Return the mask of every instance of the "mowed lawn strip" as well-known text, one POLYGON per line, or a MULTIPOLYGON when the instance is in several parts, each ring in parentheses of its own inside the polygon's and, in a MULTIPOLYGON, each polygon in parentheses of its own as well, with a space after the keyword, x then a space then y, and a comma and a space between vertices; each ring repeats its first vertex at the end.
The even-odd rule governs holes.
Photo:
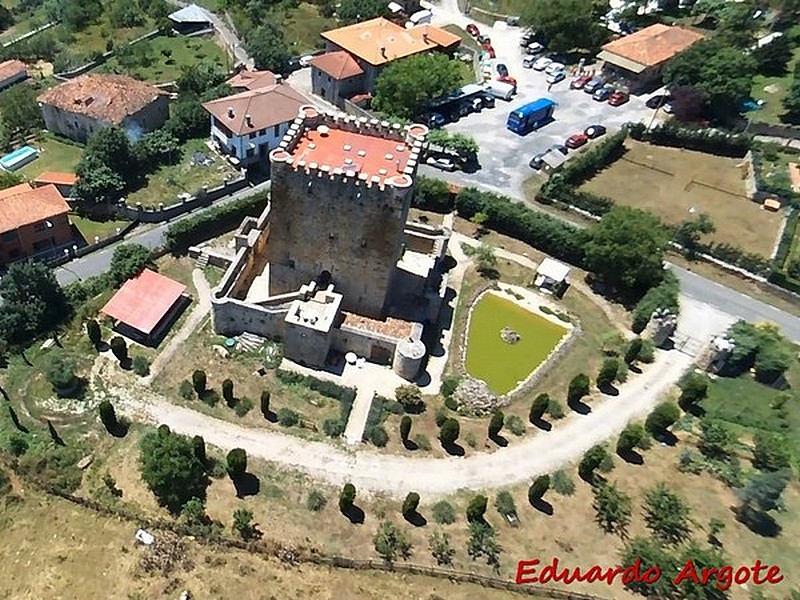
POLYGON ((614 202, 650 211, 669 224, 678 225, 703 213, 708 214, 717 230, 703 241, 728 244, 765 257, 771 256, 784 214, 762 210, 761 205, 746 198, 745 191, 743 159, 727 158, 679 149, 655 146, 630 140, 626 144, 628 151, 622 158, 580 187, 586 191, 611 198, 614 202))
POLYGON ((475 306, 470 319, 467 345, 466 368, 471 375, 485 381, 493 392, 499 395, 511 391, 533 371, 548 355, 565 333, 565 329, 494 293, 486 293, 475 306), (506 327, 510 328, 521 337, 517 343, 506 343, 501 337, 501 330, 506 327))

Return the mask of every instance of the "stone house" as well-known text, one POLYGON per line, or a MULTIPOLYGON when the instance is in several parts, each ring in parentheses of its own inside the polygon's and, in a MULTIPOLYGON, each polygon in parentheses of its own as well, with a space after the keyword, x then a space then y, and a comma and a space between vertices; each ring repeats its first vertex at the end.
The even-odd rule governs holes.
POLYGON ((311 60, 312 92, 342 109, 344 103, 343 100, 351 98, 355 95, 362 93, 364 71, 350 54, 345 51, 334 51, 316 57, 311 60))
POLYGON ((0 63, 0 90, 3 90, 15 84, 28 78, 27 65, 19 60, 12 59, 0 63))
POLYGON ((162 126, 169 116, 169 94, 160 89, 130 77, 119 75, 93 74, 89 73, 65 82, 41 94, 37 99, 41 108, 46 128, 55 133, 79 142, 86 142, 94 132, 104 127, 117 126, 124 130, 132 142, 138 140, 141 136, 162 126))

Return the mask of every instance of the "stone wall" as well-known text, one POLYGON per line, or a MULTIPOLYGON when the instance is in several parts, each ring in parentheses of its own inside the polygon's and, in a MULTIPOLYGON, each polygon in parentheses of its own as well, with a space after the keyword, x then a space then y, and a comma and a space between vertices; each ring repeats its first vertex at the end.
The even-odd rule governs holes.
POLYGON ((284 320, 289 311, 289 303, 276 307, 266 307, 247 303, 230 297, 218 298, 212 298, 213 329, 219 334, 229 336, 236 336, 247 332, 271 339, 280 340, 284 335, 284 320))

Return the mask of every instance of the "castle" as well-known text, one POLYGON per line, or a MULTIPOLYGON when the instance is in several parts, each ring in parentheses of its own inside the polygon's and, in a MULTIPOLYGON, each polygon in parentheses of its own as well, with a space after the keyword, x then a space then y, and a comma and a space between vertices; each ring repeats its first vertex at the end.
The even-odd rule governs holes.
POLYGON ((427 352, 422 339, 424 324, 437 322, 445 288, 442 265, 451 231, 407 221, 414 192, 414 180, 428 128, 420 124, 403 126, 382 121, 325 113, 312 106, 303 106, 278 147, 269 154, 272 182, 270 202, 258 218, 246 218, 235 235, 236 255, 212 297, 214 327, 218 333, 233 336, 246 332, 282 341, 286 358, 320 369, 331 363, 332 355, 352 352, 373 362, 391 364, 398 374, 413 381, 427 352))

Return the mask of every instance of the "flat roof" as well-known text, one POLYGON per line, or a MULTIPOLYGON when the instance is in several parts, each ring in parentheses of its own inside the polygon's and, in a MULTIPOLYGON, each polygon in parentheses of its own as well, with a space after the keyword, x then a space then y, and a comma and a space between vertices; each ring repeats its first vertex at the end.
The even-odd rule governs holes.
POLYGON ((570 267, 562 263, 548 257, 539 264, 536 273, 558 282, 562 282, 565 281, 570 271, 570 267))
POLYGON ((186 286, 147 268, 136 276, 128 280, 101 310, 102 313, 143 333, 149 335, 180 298, 186 289, 186 286))
POLYGON ((327 165, 332 172, 339 167, 344 173, 354 172, 356 176, 364 174, 369 178, 377 176, 383 180, 403 173, 407 165, 412 147, 405 142, 322 126, 305 132, 300 138, 298 144, 291 153, 295 165, 302 161, 309 165, 315 163, 320 167, 327 165))

